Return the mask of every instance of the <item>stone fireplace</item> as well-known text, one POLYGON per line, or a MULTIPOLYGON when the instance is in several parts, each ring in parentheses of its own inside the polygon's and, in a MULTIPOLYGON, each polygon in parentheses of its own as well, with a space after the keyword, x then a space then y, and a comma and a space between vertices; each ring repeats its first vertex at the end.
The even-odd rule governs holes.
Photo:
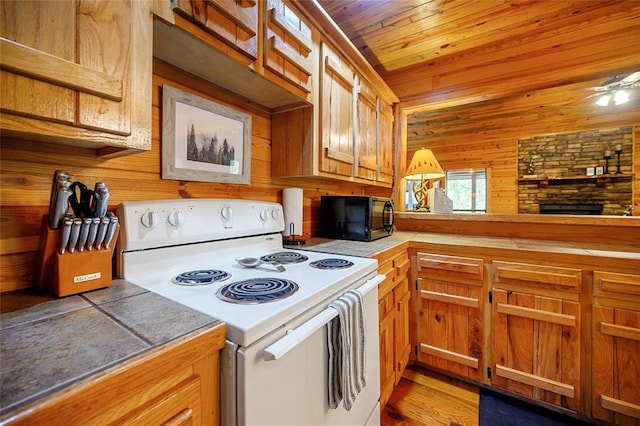
POLYGON ((549 213, 555 208, 555 214, 595 214, 599 207, 587 208, 578 206, 601 206, 601 215, 621 215, 632 202, 632 158, 633 140, 631 126, 617 129, 584 131, 584 132, 542 135, 518 140, 518 213, 549 213), (617 174, 615 148, 619 144, 622 149, 620 157, 621 173, 617 174), (613 156, 609 161, 607 175, 604 154, 608 149, 613 156), (587 169, 593 169, 593 176, 587 176, 587 169))

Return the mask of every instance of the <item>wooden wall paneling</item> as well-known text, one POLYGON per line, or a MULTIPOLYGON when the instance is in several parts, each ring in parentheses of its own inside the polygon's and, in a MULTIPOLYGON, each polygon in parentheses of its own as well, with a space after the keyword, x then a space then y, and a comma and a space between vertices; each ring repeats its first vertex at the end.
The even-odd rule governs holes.
MULTIPOLYGON (((0 231, 0 293, 34 286, 35 274, 34 268, 39 237, 41 217, 47 213, 51 180, 54 170, 66 170, 73 178, 91 185, 98 181, 105 181, 113 194, 109 205, 112 211, 120 202, 149 199, 196 198, 242 198, 281 202, 281 188, 292 186, 304 188, 304 210, 303 231, 305 236, 316 234, 320 196, 332 194, 390 196, 390 189, 326 179, 273 179, 271 175, 271 115, 253 104, 221 88, 189 74, 159 60, 154 60, 152 111, 152 150, 128 156, 109 159, 96 158, 94 150, 3 138, 0 162, 0 220, 2 224, 0 231), (252 118, 252 176, 250 185, 236 185, 201 182, 190 182, 161 179, 161 87, 164 83, 250 114, 252 118)), ((289 160, 295 163, 296 157, 289 160)))
POLYGON ((640 215, 640 125, 636 125, 634 128, 633 143, 633 172, 635 176, 632 185, 633 212, 632 212, 634 216, 640 215))

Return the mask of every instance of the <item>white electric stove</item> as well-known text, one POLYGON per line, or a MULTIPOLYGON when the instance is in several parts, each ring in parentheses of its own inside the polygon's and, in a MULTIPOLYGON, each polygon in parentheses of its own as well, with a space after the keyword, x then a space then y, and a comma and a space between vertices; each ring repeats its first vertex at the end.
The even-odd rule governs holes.
POLYGON ((379 394, 377 304, 377 286, 384 277, 377 274, 377 262, 372 259, 285 248, 282 244, 283 213, 281 204, 258 201, 218 199, 184 199, 131 202, 120 204, 118 213, 121 223, 118 266, 119 277, 223 321, 227 324, 227 345, 223 355, 222 424, 361 424, 378 422, 377 399, 379 394), (331 411, 327 406, 326 387, 326 332, 323 326, 336 315, 326 306, 349 289, 360 289, 363 293, 367 332, 367 385, 350 411, 340 408, 331 411), (235 260, 239 257, 261 259, 264 263, 254 268, 243 267, 235 260))

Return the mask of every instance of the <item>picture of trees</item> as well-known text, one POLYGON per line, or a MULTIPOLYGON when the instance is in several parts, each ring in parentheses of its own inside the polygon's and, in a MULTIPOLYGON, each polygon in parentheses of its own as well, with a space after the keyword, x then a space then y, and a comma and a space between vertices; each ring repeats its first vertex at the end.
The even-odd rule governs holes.
POLYGON ((211 134, 201 132, 197 133, 195 128, 195 124, 192 123, 187 136, 187 160, 230 166, 235 159, 235 149, 232 145, 230 148, 227 138, 222 139, 224 140, 220 144, 217 133, 211 134))
POLYGON ((163 84, 162 117, 162 178, 186 181, 215 182, 248 185, 251 180, 251 115, 238 110, 163 84))

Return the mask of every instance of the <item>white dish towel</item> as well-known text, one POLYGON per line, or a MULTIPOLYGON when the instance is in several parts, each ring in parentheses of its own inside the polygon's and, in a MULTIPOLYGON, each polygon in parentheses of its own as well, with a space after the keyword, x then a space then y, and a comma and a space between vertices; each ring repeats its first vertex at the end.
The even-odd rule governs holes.
POLYGON ((366 384, 365 375, 365 359, 366 333, 364 321, 362 295, 357 291, 351 290, 328 305, 338 311, 338 316, 327 323, 327 336, 329 357, 328 382, 329 404, 334 410, 342 400, 344 407, 348 412, 352 407, 357 396, 366 384))

